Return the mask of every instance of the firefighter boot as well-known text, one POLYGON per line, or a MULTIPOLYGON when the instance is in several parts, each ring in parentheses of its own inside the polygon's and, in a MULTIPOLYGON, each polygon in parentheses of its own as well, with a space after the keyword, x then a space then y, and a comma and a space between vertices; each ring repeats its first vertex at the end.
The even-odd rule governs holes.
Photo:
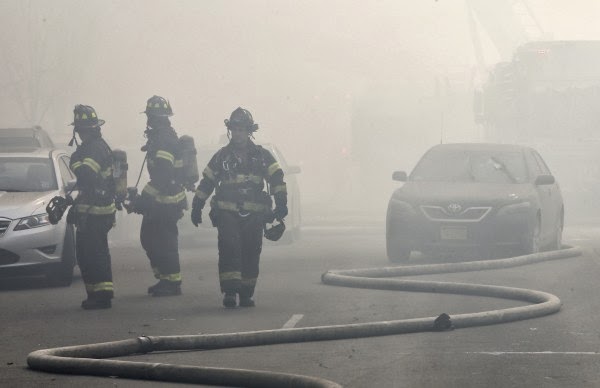
POLYGON ((235 308, 237 303, 236 300, 236 293, 226 292, 224 297, 223 302, 224 307, 229 308, 235 308))
POLYGON ((161 279, 156 285, 149 287, 148 291, 151 295, 155 297, 170 296, 174 296, 181 295, 181 288, 180 284, 173 282, 167 280, 161 279))
POLYGON ((239 306, 242 307, 255 307, 255 303, 253 299, 249 297, 244 297, 240 296, 239 302, 239 306))
POLYGON ((82 301, 81 306, 82 308, 87 310, 100 309, 106 309, 111 308, 111 296, 102 294, 95 293, 97 294, 89 294, 86 300, 82 301))
POLYGON ((247 291, 243 290, 239 293, 239 306, 242 307, 255 307, 255 303, 247 291))

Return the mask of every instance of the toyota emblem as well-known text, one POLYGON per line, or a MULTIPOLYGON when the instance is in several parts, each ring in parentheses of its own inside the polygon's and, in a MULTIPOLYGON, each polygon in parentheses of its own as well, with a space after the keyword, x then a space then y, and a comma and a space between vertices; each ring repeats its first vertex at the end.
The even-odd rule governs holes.
POLYGON ((462 208, 462 207, 460 204, 456 203, 452 203, 447 206, 447 209, 450 214, 454 214, 455 215, 461 212, 462 208))

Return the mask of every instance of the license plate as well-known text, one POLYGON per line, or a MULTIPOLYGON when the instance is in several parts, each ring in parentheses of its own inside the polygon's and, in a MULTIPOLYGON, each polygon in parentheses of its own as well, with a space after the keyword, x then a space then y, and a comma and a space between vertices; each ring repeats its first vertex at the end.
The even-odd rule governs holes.
POLYGON ((441 239, 446 240, 467 240, 468 235, 466 227, 441 227, 441 239))

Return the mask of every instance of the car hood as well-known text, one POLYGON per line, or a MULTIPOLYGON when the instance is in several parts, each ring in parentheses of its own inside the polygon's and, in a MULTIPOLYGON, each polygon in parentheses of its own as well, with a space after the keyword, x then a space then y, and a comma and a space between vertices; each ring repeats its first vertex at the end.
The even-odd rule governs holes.
POLYGON ((16 219, 45 212, 45 208, 51 198, 58 194, 58 191, 38 192, 12 192, 0 191, 0 217, 16 219))
POLYGON ((494 184, 451 182, 420 182, 408 181, 405 185, 394 192, 393 198, 399 200, 415 203, 424 204, 432 204, 452 202, 467 202, 473 204, 490 205, 530 200, 533 194, 531 184, 494 184))

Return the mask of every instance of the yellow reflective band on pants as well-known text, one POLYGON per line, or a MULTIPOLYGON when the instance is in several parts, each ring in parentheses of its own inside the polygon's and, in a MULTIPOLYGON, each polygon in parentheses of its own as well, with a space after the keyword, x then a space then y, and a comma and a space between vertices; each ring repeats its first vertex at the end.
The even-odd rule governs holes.
POLYGON ((86 290, 89 294, 90 293, 105 291, 114 291, 114 289, 113 282, 100 282, 102 283, 89 284, 85 284, 86 290))
POLYGON ((110 203, 112 204, 104 206, 99 206, 83 204, 79 204, 75 205, 75 209, 77 213, 85 213, 93 215, 108 215, 112 214, 116 212, 116 207, 114 203, 110 203))
POLYGON ((234 271, 230 272, 223 272, 219 274, 220 281, 235 280, 241 280, 241 272, 237 271, 234 271))
POLYGON ((153 272, 156 279, 160 279, 160 275, 161 275, 159 270, 157 269, 159 268, 153 267, 152 268, 153 272))
POLYGON ((182 202, 186 200, 185 192, 183 190, 177 194, 173 195, 162 195, 159 190, 153 187, 148 183, 143 189, 142 194, 146 194, 153 198, 157 202, 163 204, 176 204, 182 202))
POLYGON ((241 281, 242 286, 252 286, 252 287, 256 286, 257 280, 257 278, 243 278, 241 281))
POLYGON ((259 203, 251 202, 246 201, 241 204, 241 208, 237 203, 226 201, 216 201, 216 207, 223 210, 236 211, 242 211, 255 212, 263 212, 267 209, 265 205, 259 203))
POLYGON ((181 273, 177 273, 175 274, 160 274, 158 275, 158 279, 162 280, 166 280, 172 282, 181 282, 182 280, 182 278, 181 273))

